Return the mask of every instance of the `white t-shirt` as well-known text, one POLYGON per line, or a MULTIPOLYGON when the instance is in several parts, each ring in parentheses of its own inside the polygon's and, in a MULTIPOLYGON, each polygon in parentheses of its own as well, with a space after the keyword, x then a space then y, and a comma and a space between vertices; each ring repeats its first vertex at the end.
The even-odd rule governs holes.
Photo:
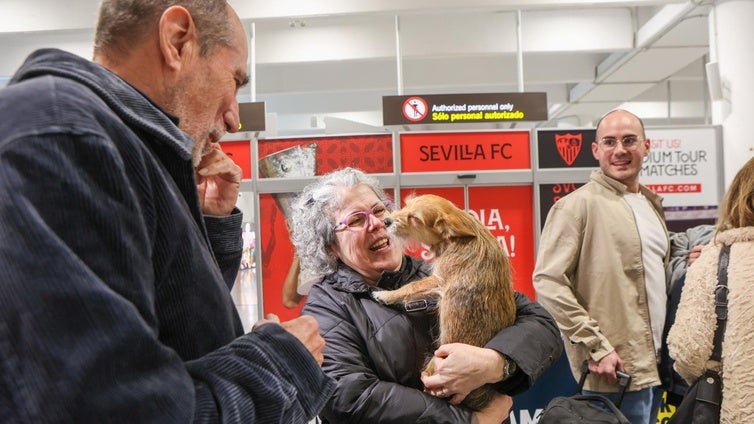
POLYGON ((627 193, 624 198, 633 211, 641 241, 642 251, 642 262, 644 267, 645 287, 650 317, 650 323, 656 351, 660 350, 667 308, 667 292, 665 278, 664 258, 668 247, 668 240, 663 226, 651 203, 640 193, 627 193))

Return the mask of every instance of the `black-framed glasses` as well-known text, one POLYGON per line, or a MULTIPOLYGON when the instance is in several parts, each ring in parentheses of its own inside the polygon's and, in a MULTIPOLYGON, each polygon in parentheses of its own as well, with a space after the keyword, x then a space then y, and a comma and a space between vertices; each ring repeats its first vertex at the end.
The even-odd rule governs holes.
POLYGON ((346 230, 357 232, 358 231, 362 231, 366 228, 370 215, 371 215, 380 220, 384 219, 392 209, 393 205, 391 201, 385 200, 375 204, 370 210, 353 212, 344 219, 331 228, 335 232, 346 230))
POLYGON ((599 144, 603 147, 603 150, 612 150, 617 147, 618 143, 622 144, 624 149, 629 150, 635 150, 643 140, 637 136, 633 135, 630 135, 620 139, 613 137, 604 137, 600 140, 599 144))

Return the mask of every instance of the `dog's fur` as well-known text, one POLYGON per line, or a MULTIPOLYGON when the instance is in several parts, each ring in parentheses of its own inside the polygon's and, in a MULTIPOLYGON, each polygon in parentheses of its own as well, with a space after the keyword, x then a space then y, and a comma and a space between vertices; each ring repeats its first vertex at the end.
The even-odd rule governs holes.
MULTIPOLYGON (((514 323, 516 311, 509 259, 499 242, 482 223, 444 198, 433 195, 423 195, 407 199, 405 207, 392 213, 388 229, 391 236, 401 239, 418 241, 428 245, 435 257, 433 275, 391 291, 377 291, 373 293, 377 300, 389 304, 429 297, 439 297, 439 344, 463 343, 482 347, 502 329, 514 323)), ((464 401, 464 405, 474 410, 482 410, 492 399, 495 390, 489 383, 469 393, 464 401)), ((435 373, 431 358, 424 370, 431 374, 435 373)))

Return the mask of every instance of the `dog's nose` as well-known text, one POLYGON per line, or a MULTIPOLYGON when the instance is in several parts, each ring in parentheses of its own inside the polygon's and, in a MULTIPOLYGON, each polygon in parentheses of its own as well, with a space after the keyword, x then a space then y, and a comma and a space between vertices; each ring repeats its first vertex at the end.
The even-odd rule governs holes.
POLYGON ((384 219, 383 222, 386 227, 390 227, 392 225, 393 221, 391 218, 388 217, 384 219))

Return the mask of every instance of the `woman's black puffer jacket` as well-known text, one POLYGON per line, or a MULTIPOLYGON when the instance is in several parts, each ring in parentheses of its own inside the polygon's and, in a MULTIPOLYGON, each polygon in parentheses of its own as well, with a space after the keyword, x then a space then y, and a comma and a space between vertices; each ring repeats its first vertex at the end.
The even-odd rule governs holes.
MULTIPOLYGON (((387 306, 374 301, 368 292, 374 289, 367 285, 358 273, 341 263, 339 269, 311 288, 302 314, 316 317, 320 327, 320 333, 326 341, 323 370, 337 381, 337 390, 320 414, 326 423, 465 423, 471 422, 471 411, 424 393, 420 373, 424 363, 436 347, 432 344, 436 337, 436 309, 419 301, 409 312, 402 306, 387 306)), ((513 395, 528 389, 534 382, 560 355, 562 347, 559 331, 554 320, 541 306, 530 301, 527 296, 516 292, 517 317, 516 324, 503 330, 485 346, 504 354, 515 361, 519 371, 512 377, 498 385, 501 392, 513 395)), ((406 255, 400 271, 383 273, 377 286, 383 289, 394 289, 428 275, 431 271, 430 265, 406 255)))

